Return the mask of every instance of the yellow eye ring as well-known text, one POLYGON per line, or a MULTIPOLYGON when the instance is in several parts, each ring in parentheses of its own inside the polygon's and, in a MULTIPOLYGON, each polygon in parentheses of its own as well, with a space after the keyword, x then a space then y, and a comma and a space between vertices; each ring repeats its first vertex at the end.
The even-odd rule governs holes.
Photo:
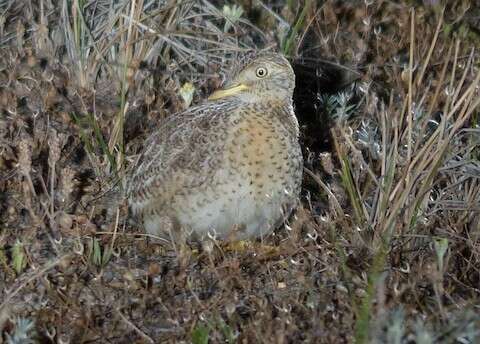
POLYGON ((256 70, 256 75, 258 78, 262 78, 266 76, 268 73, 267 69, 263 67, 258 67, 256 70))

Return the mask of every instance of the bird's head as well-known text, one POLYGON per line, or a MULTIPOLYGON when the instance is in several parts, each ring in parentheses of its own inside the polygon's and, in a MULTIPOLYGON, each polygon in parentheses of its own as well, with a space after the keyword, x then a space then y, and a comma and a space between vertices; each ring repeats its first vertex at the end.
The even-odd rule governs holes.
POLYGON ((267 101, 272 101, 291 102, 295 85, 295 76, 292 67, 286 58, 279 53, 264 52, 257 54, 248 54, 243 58, 222 87, 214 92, 208 99, 212 101, 234 97, 238 98, 245 102, 256 103, 267 101))

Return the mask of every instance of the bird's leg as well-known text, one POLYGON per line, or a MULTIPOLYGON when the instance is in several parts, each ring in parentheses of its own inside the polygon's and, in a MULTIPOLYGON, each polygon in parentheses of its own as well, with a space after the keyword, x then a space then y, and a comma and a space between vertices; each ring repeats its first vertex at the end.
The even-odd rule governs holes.
POLYGON ((263 256, 278 255, 278 247, 269 245, 263 242, 263 237, 261 237, 260 242, 256 241, 246 240, 237 240, 235 235, 246 231, 245 225, 235 225, 227 239, 227 243, 223 247, 224 252, 246 252, 253 251, 253 253, 263 256))
POLYGON ((230 231, 226 239, 226 244, 222 245, 224 251, 229 252, 244 252, 248 250, 251 246, 251 242, 247 240, 238 240, 237 237, 242 235, 246 230, 245 224, 235 224, 230 231))
POLYGON ((192 255, 192 251, 188 245, 187 240, 187 234, 186 232, 177 219, 172 219, 171 225, 168 231, 169 232, 169 236, 175 252, 181 269, 185 268, 188 264, 192 255))

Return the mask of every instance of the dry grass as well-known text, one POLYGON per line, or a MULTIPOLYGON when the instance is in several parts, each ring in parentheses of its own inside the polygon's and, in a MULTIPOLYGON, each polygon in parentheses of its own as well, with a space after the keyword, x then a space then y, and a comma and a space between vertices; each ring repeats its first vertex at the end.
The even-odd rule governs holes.
POLYGON ((53 342, 91 343, 96 342, 240 342, 475 343, 480 338, 480 164, 478 35, 474 29, 479 11, 462 0, 444 12, 436 1, 395 3, 390 1, 352 2, 239 1, 242 7, 223 9, 223 1, 145 1, 63 0, 0 1, 0 268, 0 343, 53 342), (266 253, 253 244, 238 252, 224 250, 219 242, 202 248, 186 248, 174 254, 146 234, 128 217, 126 207, 115 201, 144 138, 167 116, 185 107, 194 84, 193 102, 198 102, 218 85, 239 51, 274 46, 289 54, 297 72, 296 107, 301 126, 306 166, 301 209, 267 241, 277 249, 266 253))

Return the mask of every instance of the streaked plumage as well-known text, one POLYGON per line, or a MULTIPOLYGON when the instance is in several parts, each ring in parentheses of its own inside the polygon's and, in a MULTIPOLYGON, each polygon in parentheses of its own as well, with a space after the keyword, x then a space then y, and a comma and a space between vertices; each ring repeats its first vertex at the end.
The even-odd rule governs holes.
POLYGON ((271 53, 263 53, 256 55, 247 55, 221 90, 214 92, 207 102, 170 117, 145 143, 145 150, 132 176, 129 191, 129 203, 133 213, 142 217, 147 233, 175 238, 179 233, 193 233, 202 238, 209 234, 221 239, 240 239, 260 237, 269 233, 282 222, 296 204, 300 190, 303 163, 298 138, 298 123, 293 111, 292 98, 295 78, 291 66, 282 55, 271 53))

